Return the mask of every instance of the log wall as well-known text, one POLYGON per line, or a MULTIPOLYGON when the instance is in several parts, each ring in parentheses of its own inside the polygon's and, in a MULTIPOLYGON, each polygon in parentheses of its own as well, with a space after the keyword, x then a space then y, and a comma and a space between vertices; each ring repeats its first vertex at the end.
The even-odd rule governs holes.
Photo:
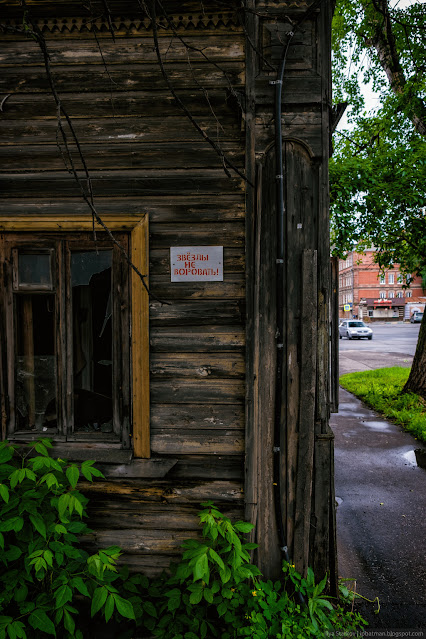
MULTIPOLYGON (((245 188, 242 178, 226 176, 221 160, 178 107, 163 78, 156 57, 150 20, 140 15, 138 2, 108 3, 115 32, 114 42, 104 20, 93 20, 80 3, 68 2, 48 3, 28 1, 28 5, 47 41, 51 69, 60 98, 73 120, 93 182, 96 205, 100 214, 149 213, 150 286, 154 296, 169 303, 150 302, 151 454, 155 464, 155 479, 137 477, 151 472, 145 465, 102 466, 108 479, 84 487, 91 500, 90 516, 95 532, 94 541, 102 546, 119 542, 133 568, 155 572, 166 567, 184 539, 197 534, 197 513, 201 502, 210 499, 235 519, 243 517, 243 496, 245 359, 245 188), (224 245, 224 282, 170 283, 170 246, 224 245)), ((0 91, 3 101, 0 117, 0 215, 21 217, 31 231, 31 220, 41 215, 90 213, 58 150, 56 106, 49 87, 40 49, 33 40, 6 31, 0 47, 0 91)), ((202 129, 218 143, 232 162, 244 171, 244 124, 237 98, 243 100, 245 76, 245 37, 235 14, 214 6, 208 15, 194 2, 185 6, 169 5, 180 37, 163 27, 159 29, 160 50, 174 88, 202 129)), ((23 23, 18 2, 3 5, 2 21, 16 27, 23 23)), ((82 168, 75 152, 76 168, 82 168)))
MULTIPOLYGON (((150 18, 140 15, 139 3, 133 0, 107 0, 116 40, 112 40, 106 15, 93 19, 79 2, 26 0, 48 42, 51 67, 61 98, 74 122, 92 176, 97 205, 102 214, 149 213, 150 284, 153 294, 171 304, 150 303, 151 465, 136 462, 109 468, 106 480, 84 488, 92 499, 91 516, 98 544, 121 543, 132 566, 154 572, 163 568, 178 551, 181 540, 197 533, 195 514, 201 501, 211 499, 233 517, 246 517, 256 524, 255 538, 261 545, 256 558, 266 576, 279 577, 282 565, 273 495, 274 406, 276 399, 275 184, 273 107, 276 75, 287 34, 296 26, 285 64, 282 104, 285 204, 285 361, 279 453, 281 514, 290 554, 301 571, 311 564, 319 576, 335 568, 333 444, 328 425, 329 395, 329 310, 328 177, 330 90, 330 0, 245 0, 246 13, 231 10, 232 3, 168 0, 166 5, 179 37, 161 17, 159 29, 160 48, 171 83, 200 126, 247 178, 225 174, 222 161, 179 109, 164 80, 156 58, 150 18), (169 247, 192 245, 224 245, 224 282, 170 283, 169 247)), ((0 50, 0 92, 4 98, 0 115, 0 216, 15 215, 29 222, 39 215, 81 214, 87 211, 74 181, 65 168, 56 143, 56 114, 40 51, 34 42, 6 30, 0 50)), ((19 1, 10 0, 2 5, 3 23, 16 27, 21 23, 19 1)), ((104 15, 105 3, 92 0, 94 11, 104 15)))

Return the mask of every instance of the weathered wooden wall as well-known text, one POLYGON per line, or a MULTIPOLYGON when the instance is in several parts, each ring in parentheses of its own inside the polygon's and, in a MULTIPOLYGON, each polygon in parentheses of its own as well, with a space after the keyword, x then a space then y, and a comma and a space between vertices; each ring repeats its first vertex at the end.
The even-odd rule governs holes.
MULTIPOLYGON (((310 563, 319 575, 334 568, 333 442, 328 426, 329 316, 328 173, 330 89, 330 0, 311 3, 300 0, 247 0, 243 27, 236 13, 212 2, 166 2, 180 34, 191 47, 202 48, 209 61, 195 50, 186 50, 165 24, 159 30, 160 46, 172 84, 199 123, 249 179, 225 176, 220 160, 177 107, 156 62, 150 19, 140 17, 137 1, 108 0, 117 39, 113 42, 105 19, 91 22, 79 3, 63 0, 54 3, 27 0, 48 42, 53 73, 63 101, 74 120, 93 179, 96 199, 100 213, 148 212, 150 225, 150 284, 154 294, 172 304, 150 303, 151 450, 169 472, 158 479, 146 477, 137 463, 110 470, 108 479, 85 489, 94 498, 91 515, 99 544, 120 542, 133 566, 156 572, 177 554, 181 540, 196 533, 196 511, 201 500, 212 499, 230 515, 240 517, 245 503, 247 517, 256 524, 255 538, 261 545, 256 559, 267 576, 280 576, 281 558, 273 498, 273 467, 276 346, 275 249, 276 245, 273 86, 287 32, 301 19, 288 52, 283 89, 283 148, 284 152, 286 277, 285 282, 285 362, 280 451, 282 514, 288 548, 301 571, 310 563), (169 246, 224 245, 224 282, 170 284, 169 246)), ((64 168, 57 147, 55 105, 49 91, 40 51, 35 43, 11 33, 5 36, 0 51, 0 92, 6 97, 0 117, 1 198, 0 215, 17 215, 28 221, 40 214, 79 214, 87 210, 72 178, 64 168)), ((3 6, 4 19, 15 25, 20 3, 12 1, 3 6)))
POLYGON ((251 8, 257 10, 248 19, 248 36, 263 55, 247 55, 248 123, 246 155, 249 176, 257 181, 257 194, 248 195, 254 204, 247 207, 247 305, 250 310, 247 329, 247 485, 247 513, 256 523, 257 540, 268 540, 258 551, 258 562, 263 572, 279 577, 282 556, 280 546, 287 546, 291 561, 304 573, 310 564, 318 575, 335 571, 333 436, 328 426, 329 408, 329 320, 330 284, 328 206, 329 115, 331 104, 330 50, 331 2, 272 2, 268 0, 252 1, 251 8), (276 252, 276 213, 275 184, 278 174, 284 175, 284 230, 283 335, 284 367, 282 389, 274 387, 277 361, 276 252), (276 167, 274 139, 274 98, 278 67, 290 31, 294 32, 287 54, 282 91, 282 125, 283 167, 276 167), (278 481, 273 471, 273 447, 279 447, 281 517, 284 533, 281 539, 270 486, 278 481), (277 442, 275 412, 276 392, 280 395, 281 412, 277 442))
MULTIPOLYGON (((153 571, 163 569, 179 550, 180 541, 196 533, 199 503, 209 498, 234 517, 243 517, 244 396, 245 388, 245 185, 239 177, 227 178, 219 158, 176 105, 162 77, 154 49, 150 19, 141 17, 138 2, 108 2, 115 30, 115 43, 108 31, 105 19, 91 21, 92 16, 76 2, 27 2, 46 39, 51 61, 51 68, 60 97, 73 120, 92 177, 97 208, 101 214, 148 212, 150 232, 150 285, 152 292, 170 306, 153 301, 150 306, 151 455, 170 460, 170 470, 164 479, 138 479, 138 465, 115 472, 115 477, 85 488, 92 501, 91 520, 96 530, 96 541, 101 544, 120 543, 133 566, 153 571), (224 245, 224 282, 184 284, 170 282, 169 246, 224 245), (125 480, 116 477, 124 472, 125 480)), ((0 214, 22 216, 31 231, 31 219, 40 215, 89 213, 72 176, 66 170, 56 143, 56 108, 49 87, 39 46, 32 40, 12 33, 5 33, 0 48, 0 93, 5 99, 0 117, 0 214)), ((197 2, 186 6, 169 4, 179 32, 190 47, 202 48, 205 56, 185 48, 167 27, 159 30, 160 48, 176 92, 202 127, 219 144, 234 163, 244 170, 244 136, 242 114, 231 94, 231 87, 244 93, 245 51, 244 35, 235 15, 211 4, 207 15, 197 2)), ((23 23, 19 2, 2 6, 2 21, 15 26, 23 23)))

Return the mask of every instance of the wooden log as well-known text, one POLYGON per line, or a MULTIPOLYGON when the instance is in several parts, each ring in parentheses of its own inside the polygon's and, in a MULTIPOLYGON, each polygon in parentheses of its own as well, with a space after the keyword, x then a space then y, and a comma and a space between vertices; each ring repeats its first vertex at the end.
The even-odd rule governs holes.
POLYGON ((211 325, 210 331, 214 326, 231 325, 239 325, 243 323, 244 315, 244 300, 227 300, 226 304, 219 304, 215 301, 204 299, 195 300, 178 300, 168 305, 157 302, 150 302, 150 321, 152 326, 200 326, 211 325))
POLYGON ((80 488, 91 500, 99 497, 116 499, 124 503, 128 501, 137 502, 142 509, 144 502, 154 502, 184 504, 199 503, 210 499, 222 507, 222 505, 230 502, 243 504, 243 491, 242 484, 237 481, 201 481, 199 479, 192 482, 188 481, 176 482, 171 483, 165 480, 159 480, 154 483, 147 480, 132 480, 98 481, 93 484, 82 482, 80 488))
MULTIPOLYGON (((94 119, 109 118, 131 118, 150 117, 154 101, 157 111, 165 117, 181 115, 173 97, 169 90, 155 92, 146 90, 120 92, 117 87, 113 87, 113 93, 106 93, 90 92, 90 113, 94 119)), ((3 104, 2 121, 34 119, 36 113, 37 120, 46 119, 57 119, 55 103, 50 93, 40 94, 30 94, 12 93, 3 104)), ((211 89, 208 93, 208 101, 199 87, 198 89, 178 91, 182 101, 189 106, 194 117, 211 117, 213 111, 221 122, 231 115, 235 118, 235 111, 225 88, 217 90, 211 89)), ((77 93, 66 95, 66 107, 68 114, 74 119, 82 119, 87 120, 87 95, 77 93)))
POLYGON ((218 380, 214 380, 206 379, 201 381, 197 380, 167 380, 161 381, 153 379, 151 385, 151 398, 153 403, 170 404, 204 403, 219 404, 243 404, 244 400, 245 386, 243 380, 232 380, 228 379, 218 380))
POLYGON ((241 354, 235 353, 228 354, 223 353, 219 354, 208 353, 204 354, 184 352, 185 353, 166 353, 151 353, 150 362, 150 371, 151 379, 175 379, 177 380, 185 378, 200 379, 218 379, 227 378, 244 379, 245 375, 245 367, 244 358, 241 354))
POLYGON ((241 430, 234 431, 230 430, 206 430, 196 434, 194 430, 185 431, 184 427, 178 430, 160 429, 151 430, 151 449, 154 454, 166 454, 175 456, 180 455, 196 454, 225 455, 242 455, 244 452, 244 437, 241 430))
POLYGON ((214 246, 221 245, 225 248, 237 248, 244 247, 244 222, 228 222, 221 224, 160 224, 151 223, 150 228, 150 235, 151 249, 159 249, 163 248, 170 249, 171 246, 185 246, 210 245, 214 246))
POLYGON ((154 277, 151 282, 151 292, 158 298, 165 301, 171 302, 175 300, 206 299, 226 300, 231 299, 244 299, 244 283, 240 279, 228 277, 224 282, 190 282, 192 284, 163 282, 154 277))
MULTIPOLYGON (((118 173, 112 172, 92 172, 91 180, 95 197, 99 194, 125 197, 129 192, 134 197, 138 195, 153 195, 159 192, 167 193, 186 192, 191 193, 198 191, 219 195, 224 191, 241 191, 243 181, 239 178, 228 178, 221 169, 210 169, 200 173, 187 173, 180 171, 158 172, 152 171, 122 171, 118 173)), ((80 189, 73 176, 66 172, 46 173, 0 174, 0 188, 5 198, 19 196, 24 192, 29 197, 36 197, 49 195, 59 198, 76 197, 80 189)), ((85 179, 81 172, 81 183, 84 189, 85 179)))
POLYGON ((244 413, 240 406, 236 406, 208 404, 186 404, 182 405, 176 404, 153 404, 151 412, 151 426, 153 430, 162 429, 183 429, 188 430, 193 429, 199 431, 208 430, 235 429, 244 430, 244 413))
MULTIPOLYGON (((200 138, 200 141, 185 145, 181 144, 167 143, 156 147, 140 145, 134 146, 133 141, 122 144, 83 145, 84 158, 92 170, 121 170, 161 168, 169 170, 179 166, 184 166, 188 169, 217 168, 218 160, 216 152, 200 138)), ((0 145, 0 165, 7 168, 8 173, 26 170, 31 171, 60 171, 64 169, 64 159, 57 146, 52 144, 32 145, 20 145, 0 145)), ((242 165, 243 157, 243 151, 230 143, 222 143, 221 147, 229 161, 236 165, 242 165)), ((79 158, 74 152, 73 157, 76 166, 80 166, 79 158)))
POLYGON ((241 351, 244 349, 245 341, 245 336, 243 328, 209 326, 208 330, 196 326, 183 331, 181 327, 169 328, 152 328, 150 335, 150 345, 152 353, 167 352, 205 352, 211 354, 218 352, 241 351))
MULTIPOLYGON (((137 64, 114 65, 106 75, 103 65, 92 65, 82 67, 78 65, 57 66, 54 70, 56 87, 60 94, 79 92, 90 94, 95 86, 97 92, 105 91, 110 92, 112 87, 116 87, 121 91, 129 90, 134 91, 145 90, 148 85, 153 90, 165 90, 167 86, 162 76, 158 64, 148 64, 143 66, 143 73, 137 64)), ((244 71, 241 63, 227 60, 220 64, 220 70, 205 62, 196 62, 190 66, 186 63, 176 63, 168 69, 168 75, 171 82, 176 88, 195 89, 200 83, 205 89, 216 88, 228 88, 230 83, 234 86, 244 86, 244 71)), ((16 92, 19 88, 19 93, 44 93, 49 91, 49 82, 40 58, 39 66, 18 67, 14 68, 4 67, 0 76, 0 90, 3 94, 16 92)), ((295 100, 299 102, 305 100, 295 100)))
MULTIPOLYGON (((192 530, 197 531, 201 530, 198 513, 201 509, 199 505, 178 506, 165 504, 145 504, 142 510, 135 505, 131 508, 123 507, 119 502, 112 500, 99 502, 91 503, 88 512, 88 525, 103 529, 136 529, 141 530, 145 529, 178 530, 192 530)), ((223 514, 236 522, 241 516, 241 507, 229 507, 224 510, 223 514)))
MULTIPOLYGON (((154 144, 161 143, 173 145, 179 142, 184 144, 188 142, 201 143, 202 137, 185 115, 176 109, 172 114, 161 117, 153 115, 152 105, 148 116, 135 118, 123 117, 115 117, 81 118, 73 120, 73 124, 76 134, 83 144, 83 148, 90 144, 113 146, 117 144, 121 146, 127 142, 130 155, 132 150, 137 151, 134 147, 135 143, 154 144)), ((56 144, 57 119, 38 119, 33 116, 28 124, 28 120, 2 120, 0 128, 0 145, 16 145, 18 141, 23 145, 56 144)), ((219 120, 223 128, 219 135, 219 144, 241 143, 241 133, 239 129, 237 117, 233 114, 229 114, 219 120)), ((217 140, 217 120, 210 114, 198 118, 198 124, 213 140, 217 140)), ((204 141, 205 149, 211 148, 209 144, 204 141)), ((70 141, 70 148, 75 148, 70 141)))
POLYGON ((170 480, 187 479, 195 479, 202 477, 205 479, 237 481, 243 484, 244 476, 244 457, 235 455, 231 456, 217 456, 190 455, 181 457, 177 463, 170 472, 169 477, 170 480))
MULTIPOLYGON (((192 224, 218 222, 236 221, 244 219, 244 203, 240 194, 222 194, 220 201, 212 202, 210 195, 201 193, 182 196, 177 194, 173 196, 150 196, 141 203, 140 199, 126 198, 126 210, 128 214, 141 217, 141 213, 147 212, 151 223, 186 223, 191 222, 192 224)), ((54 217, 63 214, 65 206, 70 217, 84 215, 90 219, 91 214, 86 204, 79 197, 62 203, 42 198, 35 199, 17 198, 7 201, 0 201, 0 229, 3 218, 9 216, 14 219, 20 216, 31 224, 31 217, 38 219, 41 215, 54 217)), ((112 215, 121 213, 123 208, 123 198, 106 198, 98 197, 97 201, 98 207, 102 215, 112 215)))
MULTIPOLYGON (((73 65, 101 65, 105 63, 110 71, 117 65, 131 64, 143 67, 148 64, 154 64, 158 61, 151 38, 132 37, 132 38, 102 41, 99 47, 94 38, 90 40, 71 40, 67 38, 50 42, 48 47, 51 67, 54 72, 56 66, 73 65)), ((183 36, 186 46, 177 38, 173 36, 159 38, 160 51, 166 66, 176 62, 182 62, 187 63, 188 58, 192 63, 204 62, 206 58, 221 64, 228 59, 234 61, 244 61, 244 48, 242 38, 227 34, 209 35, 193 33, 183 36), (204 55, 199 52, 191 48, 201 49, 204 55)), ((32 40, 23 40, 17 48, 16 42, 6 42, 0 53, 0 67, 33 66, 42 64, 43 58, 38 44, 32 40)))

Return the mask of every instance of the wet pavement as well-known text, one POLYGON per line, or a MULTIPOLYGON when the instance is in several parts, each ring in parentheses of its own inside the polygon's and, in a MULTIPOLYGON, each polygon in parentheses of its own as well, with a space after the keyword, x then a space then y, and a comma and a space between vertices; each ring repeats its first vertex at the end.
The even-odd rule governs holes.
MULTIPOLYGON (((340 412, 332 417, 330 423, 335 435, 335 470, 339 571, 340 577, 356 579, 358 592, 371 600, 380 597, 380 614, 373 613, 378 606, 364 602, 356 606, 369 622, 369 629, 426 630, 426 559, 425 554, 426 470, 417 466, 414 450, 422 446, 415 438, 380 417, 345 390, 340 389, 340 412)), ((410 366, 412 358, 408 355, 376 353, 376 357, 366 360, 366 354, 354 350, 341 353, 341 373, 397 365, 410 366)))

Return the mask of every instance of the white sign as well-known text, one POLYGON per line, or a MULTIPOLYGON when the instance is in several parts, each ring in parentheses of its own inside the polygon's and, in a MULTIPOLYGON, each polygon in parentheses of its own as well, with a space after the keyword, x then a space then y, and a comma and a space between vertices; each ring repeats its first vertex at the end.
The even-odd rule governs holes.
POLYGON ((223 281, 223 246, 189 246, 185 247, 170 247, 171 273, 171 282, 177 282, 202 281, 223 281))

